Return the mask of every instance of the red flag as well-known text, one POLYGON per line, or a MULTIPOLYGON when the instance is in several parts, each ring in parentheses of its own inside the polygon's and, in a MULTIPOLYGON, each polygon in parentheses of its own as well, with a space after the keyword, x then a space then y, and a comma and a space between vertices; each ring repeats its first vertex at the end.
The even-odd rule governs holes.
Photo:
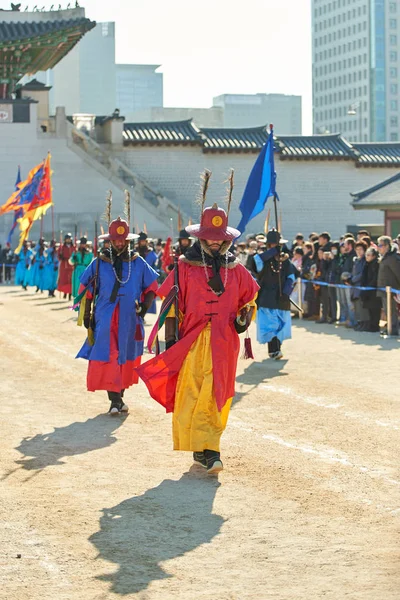
POLYGON ((171 237, 168 237, 163 253, 162 260, 161 259, 162 264, 162 268, 164 272, 168 272, 168 268, 172 263, 173 265, 172 249, 171 245, 172 241, 171 237))

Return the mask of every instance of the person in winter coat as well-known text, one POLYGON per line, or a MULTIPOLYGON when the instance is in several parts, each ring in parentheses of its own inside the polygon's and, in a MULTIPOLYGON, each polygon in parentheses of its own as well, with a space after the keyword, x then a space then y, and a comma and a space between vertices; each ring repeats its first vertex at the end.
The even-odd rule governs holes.
MULTIPOLYGON (((351 285, 361 287, 363 271, 365 264, 365 253, 367 249, 367 244, 363 241, 358 241, 355 246, 357 257, 354 261, 353 265, 351 281, 351 285)), ((363 308, 360 295, 361 295, 361 290, 353 288, 351 290, 351 298, 354 305, 355 318, 357 323, 354 328, 357 331, 365 331, 368 327, 369 312, 363 308)))
MULTIPOLYGON (((381 298, 377 296, 377 289, 373 290, 364 290, 360 292, 360 297, 362 304, 364 310, 368 311, 368 324, 364 331, 373 332, 379 332, 379 325, 382 305, 381 298)), ((371 247, 367 251, 365 255, 366 262, 365 262, 362 274, 361 285, 363 287, 368 287, 377 288, 379 265, 379 254, 377 250, 371 247)))
MULTIPOLYGON (((378 240, 378 250, 382 257, 379 267, 378 276, 378 288, 382 288, 389 286, 395 290, 400 290, 400 256, 395 249, 392 248, 392 239, 388 236, 381 236, 378 240)), ((399 335, 399 325, 397 304, 394 299, 395 293, 391 294, 391 335, 399 335)), ((382 299, 384 312, 388 315, 388 304, 386 291, 379 290, 378 294, 382 299)))

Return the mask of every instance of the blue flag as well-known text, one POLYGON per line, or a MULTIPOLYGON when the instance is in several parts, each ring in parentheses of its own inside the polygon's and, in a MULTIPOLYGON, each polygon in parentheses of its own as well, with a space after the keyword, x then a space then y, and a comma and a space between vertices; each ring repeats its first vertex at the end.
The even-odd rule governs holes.
MULTIPOLYGON (((17 220, 23 216, 23 210, 24 209, 20 208, 19 209, 14 211, 14 216, 13 223, 7 238, 7 244, 11 245, 11 241, 13 233, 17 225, 17 220)), ((18 166, 17 178, 16 180, 15 187, 15 191, 17 191, 18 190, 18 186, 21 181, 21 177, 20 166, 18 166)))
POLYGON ((237 228, 243 234, 249 221, 262 212, 268 198, 274 196, 278 199, 276 192, 276 174, 274 164, 274 152, 273 129, 271 125, 269 136, 256 161, 251 172, 239 207, 242 214, 242 218, 237 228))

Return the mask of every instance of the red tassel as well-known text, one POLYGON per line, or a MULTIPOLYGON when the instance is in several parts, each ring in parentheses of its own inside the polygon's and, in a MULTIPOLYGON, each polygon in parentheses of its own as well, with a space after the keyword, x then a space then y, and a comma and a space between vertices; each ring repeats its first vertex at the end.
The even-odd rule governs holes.
POLYGON ((246 359, 254 359, 254 357, 252 349, 251 338, 248 336, 247 336, 244 341, 244 349, 243 358, 246 359))
POLYGON ((137 323, 134 337, 135 341, 143 341, 144 337, 143 336, 141 327, 139 323, 137 323))

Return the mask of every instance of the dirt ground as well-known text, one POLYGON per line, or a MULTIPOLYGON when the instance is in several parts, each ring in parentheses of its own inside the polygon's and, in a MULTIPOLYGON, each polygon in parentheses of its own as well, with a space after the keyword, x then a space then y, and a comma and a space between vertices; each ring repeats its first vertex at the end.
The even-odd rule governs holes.
MULTIPOLYGON (((170 418, 149 396, 141 383, 126 394, 132 411, 128 417, 109 418, 105 394, 85 392, 86 363, 73 359, 85 335, 65 301, 2 286, 0 293, 1 402, 0 471, 0 598, 8 600, 101 600, 118 598, 204 600, 272 599, 277 600, 400 600, 400 483, 399 450, 400 417, 399 388, 400 342, 380 339, 376 334, 364 334, 312 323, 296 324, 292 341, 285 343, 285 359, 279 362, 268 361, 266 349, 252 342, 257 361, 239 360, 237 394, 223 442, 224 471, 217 480, 191 464, 191 455, 171 451, 170 418)), ((148 330, 155 317, 148 317, 148 330)))

